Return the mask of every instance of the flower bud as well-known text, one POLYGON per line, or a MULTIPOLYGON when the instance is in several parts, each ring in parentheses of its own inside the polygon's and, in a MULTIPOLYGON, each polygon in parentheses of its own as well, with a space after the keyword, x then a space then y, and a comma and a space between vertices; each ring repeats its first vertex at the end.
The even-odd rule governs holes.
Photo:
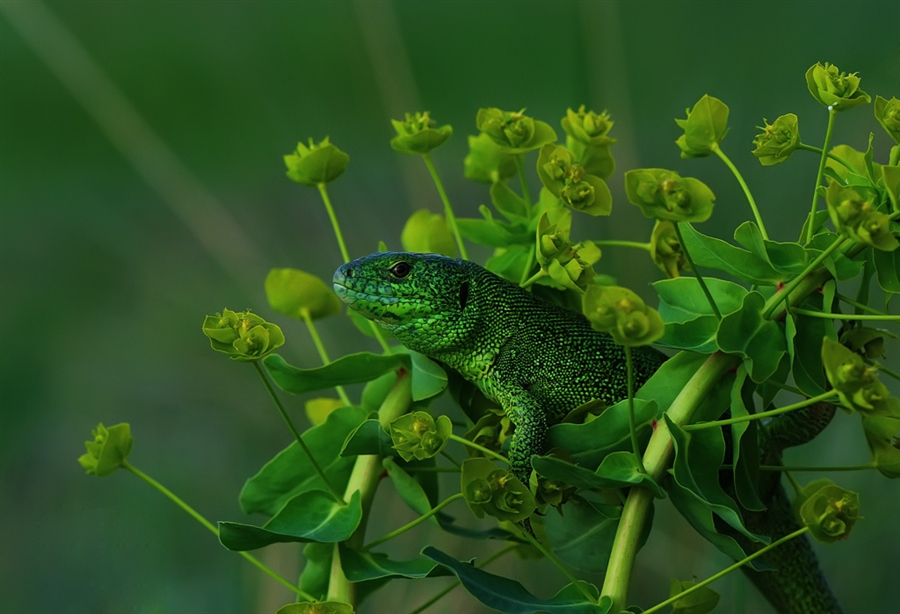
POLYGON ((793 153, 800 144, 800 137, 798 127, 798 118, 794 113, 779 116, 771 126, 764 120, 765 126, 759 129, 764 131, 753 140, 756 147, 751 153, 758 158, 763 166, 775 165, 784 161, 793 153))
POLYGON ((287 176, 300 184, 313 187, 333 181, 344 172, 349 161, 349 156, 330 143, 328 138, 328 137, 316 145, 311 137, 308 146, 298 142, 296 152, 284 156, 284 160, 287 167, 287 176))
POLYGON ((503 111, 497 108, 483 108, 478 111, 476 118, 476 125, 478 130, 486 134, 505 152, 511 154, 523 153, 537 149, 546 143, 556 141, 557 137, 552 128, 547 124, 524 115, 524 110, 517 112, 511 112, 503 111))
POLYGON ((892 251, 900 247, 900 243, 891 231, 890 224, 890 217, 884 213, 877 211, 869 212, 860 223, 855 232, 856 237, 859 241, 882 251, 892 251))
POLYGON ((435 124, 427 111, 423 113, 418 112, 413 115, 406 113, 405 121, 391 120, 393 126, 397 134, 390 142, 393 149, 403 153, 412 154, 425 154, 443 144, 452 134, 452 127, 448 124, 435 129, 435 124))
POLYGON ((605 110, 600 115, 592 111, 585 111, 585 106, 581 105, 577 112, 567 108, 566 117, 561 120, 562 128, 568 135, 586 145, 597 146, 604 146, 614 143, 616 139, 611 139, 607 135, 614 124, 605 110))
POLYGON ((802 489, 792 506, 800 521, 810 529, 810 533, 817 541, 829 543, 848 538, 852 527, 860 518, 859 511, 860 507, 858 494, 839 487, 827 479, 820 479, 812 482, 802 489))
POLYGON ((461 475, 461 491, 471 511, 480 519, 486 514, 502 521, 520 522, 531 515, 536 509, 535 499, 527 487, 508 470, 498 468, 491 462, 483 458, 471 458, 463 461, 461 475))
POLYGON ((650 251, 653 262, 670 278, 676 278, 680 276, 679 270, 687 268, 687 262, 682 251, 673 222, 662 220, 657 220, 652 233, 650 243, 650 251))
POLYGON ((856 106, 869 103, 871 99, 868 94, 859 89, 860 79, 856 73, 849 74, 842 72, 835 66, 829 63, 823 65, 818 62, 807 70, 805 75, 808 89, 814 98, 827 107, 836 111, 843 111, 856 106))
POLYGON ((647 345, 662 337, 665 331, 665 327, 658 312, 647 306, 639 296, 627 288, 616 286, 606 286, 590 285, 583 298, 583 312, 595 330, 611 334, 615 342, 621 345, 636 346, 647 345))
POLYGON ((630 202, 638 206, 646 217, 677 222, 703 222, 711 216, 715 198, 712 192, 705 184, 694 178, 683 178, 673 171, 652 168, 631 170, 625 173, 626 194, 630 202))
POLYGON ((875 99, 874 110, 875 116, 878 121, 896 143, 900 144, 900 100, 893 96, 889 101, 879 95, 875 99))
POLYGON ((686 110, 687 118, 683 120, 675 119, 676 124, 683 129, 684 133, 675 141, 682 151, 680 155, 683 159, 709 156, 725 137, 728 131, 727 123, 729 108, 720 100, 705 94, 691 109, 686 110))
POLYGON ((840 344, 825 336, 822 348, 822 361, 829 381, 836 391, 846 409, 856 411, 865 416, 874 416, 895 415, 900 419, 900 402, 889 394, 888 389, 876 378, 876 370, 866 367, 862 357, 840 344))
POLYGON ((416 411, 396 419, 390 424, 390 433, 393 443, 393 447, 405 461, 418 460, 423 460, 437 455, 445 444, 452 430, 452 426, 447 416, 439 416, 436 421, 429 413, 422 411, 416 411))
POLYGON ((254 361, 263 358, 285 343, 281 328, 250 312, 235 312, 225 309, 222 313, 205 317, 202 327, 203 333, 209 338, 212 349, 230 356, 232 360, 243 361, 254 361))
POLYGON ((574 209, 595 216, 611 214, 612 198, 609 189, 605 182, 598 177, 588 174, 583 167, 575 162, 575 156, 568 148, 548 143, 541 147, 537 165, 538 174, 542 182, 549 192, 558 197, 566 205, 574 209))
POLYGON ((129 423, 121 423, 108 428, 101 423, 92 431, 93 441, 85 441, 87 452, 78 459, 79 464, 90 474, 100 477, 110 474, 123 465, 132 448, 133 442, 129 423))

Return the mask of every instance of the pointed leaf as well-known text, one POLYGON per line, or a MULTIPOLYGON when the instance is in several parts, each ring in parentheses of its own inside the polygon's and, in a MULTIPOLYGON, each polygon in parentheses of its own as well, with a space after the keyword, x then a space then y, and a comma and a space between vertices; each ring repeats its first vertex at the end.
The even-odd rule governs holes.
POLYGON ((723 271, 734 277, 747 283, 759 285, 774 285, 790 276, 776 270, 767 262, 751 252, 736 247, 722 240, 704 235, 695 230, 690 224, 682 224, 681 229, 685 245, 696 265, 723 271))
POLYGON ((365 421, 353 430, 346 439, 340 452, 341 457, 371 454, 385 456, 389 456, 396 453, 393 447, 393 443, 389 434, 385 432, 379 421, 375 419, 370 419, 365 421))
POLYGON ((446 389, 448 382, 448 378, 444 369, 431 359, 417 352, 410 351, 412 367, 411 393, 413 401, 420 401, 438 395, 446 389))
POLYGON ((408 359, 404 354, 381 355, 365 352, 345 356, 325 366, 312 369, 301 369, 288 364, 280 355, 273 354, 262 360, 270 376, 281 389, 295 394, 331 388, 337 386, 369 381, 398 368, 408 366, 408 359))
POLYGON ((564 507, 564 516, 555 508, 549 509, 543 520, 544 528, 555 555, 581 571, 600 573, 604 572, 608 566, 609 558, 621 514, 621 508, 607 505, 596 504, 576 495, 564 507))
POLYGON ((446 576, 450 574, 446 569, 438 566, 436 562, 421 558, 404 561, 396 561, 381 553, 361 552, 348 548, 340 544, 341 568, 349 581, 355 583, 383 578, 411 578, 415 579, 429 577, 446 576))
POLYGON ((769 378, 776 370, 782 357, 787 351, 784 333, 777 323, 763 317, 762 313, 766 299, 758 292, 753 291, 745 296, 740 310, 723 317, 717 335, 717 344, 723 352, 740 355, 747 360, 748 370, 754 382, 760 383, 769 378))

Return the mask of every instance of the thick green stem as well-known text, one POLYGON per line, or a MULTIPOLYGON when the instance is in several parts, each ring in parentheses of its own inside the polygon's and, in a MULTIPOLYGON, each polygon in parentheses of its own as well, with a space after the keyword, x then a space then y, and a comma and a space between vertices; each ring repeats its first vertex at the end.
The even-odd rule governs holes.
MULTIPOLYGON (((617 529, 603 586, 602 594, 612 598, 611 612, 618 612, 625 608, 631 575, 639 544, 653 501, 653 493, 644 487, 632 487, 629 492, 617 529)), ((682 425, 690 421, 696 408, 705 400, 723 375, 736 366, 739 360, 737 356, 716 352, 708 358, 683 388, 667 411, 668 416, 675 424, 682 425)), ((648 474, 658 481, 662 478, 671 460, 674 444, 666 422, 658 422, 643 456, 643 462, 648 474)))
POLYGON ((473 442, 451 433, 448 437, 449 440, 455 441, 461 444, 472 448, 479 451, 488 456, 507 464, 509 463, 507 458, 491 450, 473 442))
POLYGON ((803 272, 794 277, 785 287, 768 299, 763 310, 763 317, 771 319, 775 310, 800 284, 804 282, 809 274, 815 272, 825 260, 829 256, 843 244, 846 238, 842 236, 839 236, 805 268, 803 272))
MULTIPOLYGON (((301 316, 306 324, 315 346, 324 365, 328 365, 331 362, 315 326, 309 310, 304 307, 301 311, 301 316)), ((335 389, 342 402, 348 405, 352 404, 343 387, 338 384, 335 389)))
POLYGON ((284 408, 271 384, 260 366, 258 361, 252 361, 270 396, 273 400, 287 426, 293 435, 296 441, 307 456, 314 469, 337 502, 343 506, 347 506, 346 502, 331 484, 299 433, 293 424, 284 408))
POLYGON ((696 584, 692 587, 644 611, 644 614, 652 614, 659 611, 668 606, 739 568, 757 558, 777 547, 791 540, 800 536, 809 531, 809 527, 803 527, 773 542, 716 574, 705 580, 696 584))
POLYGON ((443 508, 464 496, 462 493, 457 493, 446 499, 437 505, 429 511, 403 526, 371 542, 363 547, 360 551, 365 552, 379 545, 407 531, 412 529, 441 511, 443 508))
POLYGON ((696 278, 710 305, 713 312, 719 321, 723 318, 714 299, 696 265, 690 256, 689 252, 683 239, 680 227, 681 222, 675 222, 674 227, 684 256, 696 278))
POLYGON ((818 194, 818 188, 822 180, 826 163, 827 155, 831 139, 837 111, 831 107, 827 108, 829 113, 825 139, 823 147, 813 192, 811 209, 808 221, 805 245, 811 242, 815 232, 814 224, 818 194))
MULTIPOLYGON (((160 483, 124 460, 121 467, 136 476, 160 492, 212 533, 218 537, 218 531, 215 526, 185 502, 160 483)), ((277 582, 307 601, 316 601, 314 597, 303 591, 279 575, 253 556, 245 552, 237 552, 241 556, 277 582)))
POLYGON ((456 222, 456 219, 444 187, 431 158, 430 153, 426 152, 422 156, 436 186, 444 206, 445 216, 451 231, 455 236, 458 248, 462 259, 468 260, 467 252, 456 222))
POLYGON ((644 466, 637 436, 637 430, 634 412, 634 372, 632 355, 630 346, 626 345, 624 347, 626 359, 627 375, 627 390, 629 405, 629 419, 630 435, 634 454, 641 472, 646 473, 644 466))
POLYGON ((833 313, 827 313, 793 307, 790 311, 796 314, 819 318, 837 320, 876 321, 900 322, 900 315, 889 315, 885 314, 881 315, 847 314, 833 313))
POLYGON ((731 418, 729 419, 691 424, 681 427, 687 431, 701 430, 707 428, 720 427, 755 420, 768 418, 791 412, 828 399, 837 395, 837 391, 831 390, 814 397, 809 398, 797 403, 768 411, 731 418))
POLYGON ((750 205, 761 234, 764 240, 769 240, 768 235, 756 203, 748 186, 739 171, 718 145, 714 145, 713 150, 718 157, 725 163, 737 180, 741 187, 750 205))

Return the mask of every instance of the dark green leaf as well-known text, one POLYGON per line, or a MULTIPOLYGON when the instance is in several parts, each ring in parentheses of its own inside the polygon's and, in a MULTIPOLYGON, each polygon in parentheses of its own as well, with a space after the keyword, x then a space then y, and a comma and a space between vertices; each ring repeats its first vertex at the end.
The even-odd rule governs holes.
POLYGON ((747 283, 759 285, 775 285, 789 276, 776 270, 769 263, 753 253, 734 246, 722 240, 704 235, 695 230, 690 224, 682 224, 681 229, 685 245, 696 265, 723 271, 734 277, 747 283))
POLYGON ((340 456, 345 457, 370 454, 385 456, 396 454, 390 435, 386 433, 377 419, 370 419, 365 421, 350 433, 340 452, 340 456))
MULTIPOLYGON (((432 510, 431 502, 420 484, 401 468, 397 464, 392 458, 384 458, 383 464, 397 491, 403 501, 414 511, 420 515, 424 515, 432 510)), ((437 520, 433 515, 430 520, 437 525, 437 520)))
MULTIPOLYGON (((825 260, 824 265, 835 277, 839 281, 851 279, 858 275, 863 264, 863 259, 857 259, 851 260, 842 254, 840 250, 836 250, 825 260)), ((814 236, 809 245, 810 249, 810 257, 814 258, 829 247, 839 236, 830 232, 822 232, 814 236)))
POLYGON ((492 203, 499 212, 511 222, 516 223, 527 223, 530 217, 528 204, 519 196, 512 191, 506 183, 494 183, 490 189, 490 194, 492 203))
MULTIPOLYGON (((758 420, 752 420, 734 424, 730 427, 732 443, 732 458, 735 494, 738 501, 745 510, 762 511, 767 508, 758 495, 759 452, 758 437, 758 420)), ((731 414, 733 418, 743 417, 753 413, 753 395, 755 388, 752 382, 748 382, 746 369, 742 364, 738 369, 736 377, 731 393, 731 414)))
MULTIPOLYGON (((720 600, 720 595, 706 585, 685 596, 680 598, 672 604, 673 608, 673 614, 707 614, 713 611, 720 600)), ((670 581, 670 598, 696 586, 697 581, 680 581, 674 579, 670 581)))
POLYGON ((707 356, 687 351, 682 351, 666 361, 635 394, 636 399, 653 400, 658 406, 658 415, 666 411, 684 386, 705 361, 707 356))
MULTIPOLYGON (((815 396, 824 392, 826 383, 821 356, 822 337, 828 336, 836 340, 833 324, 827 319, 794 314, 790 313, 786 319, 785 324, 787 337, 789 328, 793 335, 792 342, 788 348, 791 357, 793 378, 796 386, 809 396, 815 396)), ((821 295, 813 295, 804 303, 804 307, 820 310, 822 305, 821 295)))
POLYGON ((758 292, 753 291, 746 295, 740 310, 724 317, 721 321, 717 335, 717 345, 726 353, 737 354, 746 359, 751 378, 757 383, 765 381, 775 372, 783 355, 787 351, 784 333, 777 323, 764 318, 762 314, 765 303, 764 297, 758 292))
POLYGON ((281 510, 262 527, 234 522, 219 522, 219 540, 228 550, 241 551, 257 549, 274 543, 291 542, 320 542, 333 543, 342 541, 350 537, 358 526, 362 517, 362 510, 359 491, 355 492, 345 507, 334 501, 330 494, 316 490, 301 493, 288 501, 281 510))
POLYGON ((282 390, 297 394, 330 388, 337 386, 369 381, 400 367, 408 367, 408 358, 402 354, 382 355, 364 352, 345 356, 325 366, 312 369, 302 369, 289 365, 281 356, 274 354, 267 357, 263 361, 271 377, 282 390))
POLYGON ((885 292, 896 294, 900 293, 900 249, 891 252, 887 252, 879 250, 874 250, 872 255, 879 285, 885 292))
MULTIPOLYGON (((680 349, 685 349, 708 354, 717 350, 716 337, 719 321, 715 315, 705 294, 696 279, 691 276, 659 281, 652 284, 660 297, 659 313, 666 324, 666 334, 658 341, 659 345, 680 349)), ((726 314, 739 310, 747 291, 740 285, 715 278, 706 278, 706 283, 721 313, 726 314)))
MULTIPOLYGON (((605 456, 613 452, 631 449, 630 431, 628 413, 628 401, 625 400, 608 408, 597 418, 585 424, 558 424, 550 428, 548 434, 548 449, 559 447, 566 450, 574 462, 583 467, 594 469, 599 466, 605 456)), ((651 430, 651 424, 657 414, 657 402, 635 398, 635 419, 640 441, 648 436, 651 430)))
POLYGON ((564 516, 555 508, 549 509, 543 520, 545 530, 555 555, 572 566, 582 571, 600 573, 606 571, 622 508, 600 504, 596 504, 576 495, 564 506, 564 516))
MULTIPOLYGON (((305 491, 322 490, 326 488, 314 470, 307 456, 295 441, 268 462, 254 477, 246 482, 240 494, 241 509, 246 513, 260 512, 273 515, 293 496, 305 491)), ((333 486, 340 490, 346 485, 355 459, 339 457, 339 452, 348 435, 367 418, 367 412, 358 407, 346 406, 336 410, 329 415, 325 423, 304 432, 302 438, 333 486)))
POLYGON ((378 410, 397 381, 397 371, 390 371, 366 383, 361 396, 361 404, 363 408, 370 412, 374 412, 378 410))
POLYGON ((735 230, 734 237, 736 241, 757 256, 772 266, 776 271, 789 274, 797 274, 803 271, 808 261, 808 255, 805 249, 798 243, 789 242, 785 243, 776 242, 763 239, 761 232, 755 223, 748 221, 743 223, 735 230))
POLYGON ((305 545, 303 549, 303 555, 305 562, 299 581, 298 587, 314 597, 320 599, 326 598, 329 583, 332 558, 334 550, 333 544, 312 542, 305 545))
POLYGON ((413 401, 420 401, 437 395, 444 391, 448 383, 448 377, 443 368, 427 357, 417 352, 410 351, 412 367, 411 393, 413 401))
POLYGON ((637 465, 632 452, 613 452, 606 456, 596 473, 584 468, 554 457, 532 455, 532 465, 539 475, 549 479, 565 483, 581 489, 616 489, 641 484, 651 490, 659 497, 664 497, 662 491, 650 475, 634 471, 637 465), (632 463, 626 457, 631 458, 632 463))
POLYGON ((396 561, 381 553, 361 552, 345 547, 342 543, 340 547, 341 564, 342 570, 349 581, 355 583, 382 578, 416 578, 433 577, 450 575, 448 571, 438 566, 435 562, 420 558, 404 561, 396 561))
MULTIPOLYGON (((570 584, 548 600, 537 598, 531 594, 518 582, 486 572, 471 565, 457 560, 431 546, 422 549, 422 554, 450 570, 455 574, 468 592, 485 605, 506 614, 533 614, 537 612, 545 612, 551 614, 608 614, 611 604, 608 599, 601 600, 600 605, 586 601, 585 597, 570 584)), ((588 583, 581 583, 593 595, 599 595, 596 587, 588 583)))

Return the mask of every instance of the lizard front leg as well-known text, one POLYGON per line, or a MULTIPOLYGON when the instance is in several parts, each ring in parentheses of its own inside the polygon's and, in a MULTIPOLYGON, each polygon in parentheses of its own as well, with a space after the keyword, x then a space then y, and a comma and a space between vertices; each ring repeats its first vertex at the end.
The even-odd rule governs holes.
POLYGON ((515 426, 510 442, 510 447, 508 456, 511 470, 527 489, 532 468, 531 463, 531 457, 535 454, 542 454, 545 450, 547 436, 548 422, 545 411, 529 393, 523 389, 519 389, 508 391, 499 399, 505 412, 515 426))

